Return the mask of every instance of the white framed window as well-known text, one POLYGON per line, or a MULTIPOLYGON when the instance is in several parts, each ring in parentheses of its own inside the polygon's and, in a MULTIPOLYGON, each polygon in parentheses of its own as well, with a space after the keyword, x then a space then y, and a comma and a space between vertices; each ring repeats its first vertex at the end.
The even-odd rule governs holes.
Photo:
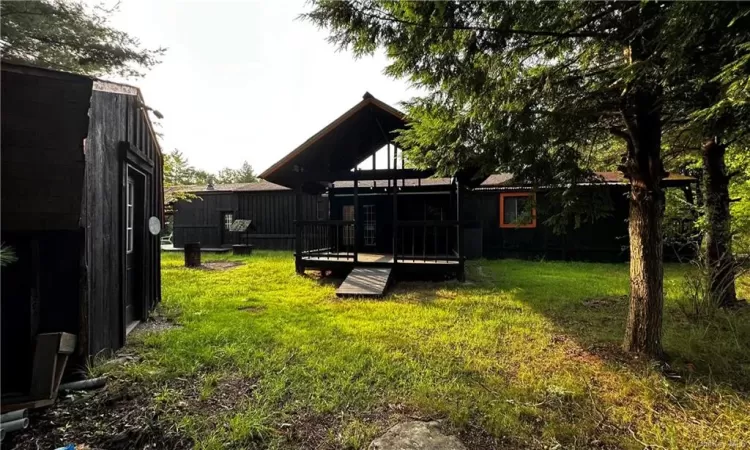
MULTIPOLYGON (((343 228, 343 244, 347 246, 354 245, 354 225, 345 225, 343 228)), ((344 221, 354 221, 354 205, 343 205, 342 210, 342 217, 344 221)))
POLYGON ((126 249, 127 253, 133 253, 134 229, 134 181, 132 178, 128 177, 126 193, 126 249))
POLYGON ((375 205, 363 205, 364 225, 364 245, 371 246, 376 245, 376 222, 375 205))
POLYGON ((233 222, 233 213, 231 212, 226 212, 223 214, 223 218, 224 226, 225 230, 230 230, 233 222))

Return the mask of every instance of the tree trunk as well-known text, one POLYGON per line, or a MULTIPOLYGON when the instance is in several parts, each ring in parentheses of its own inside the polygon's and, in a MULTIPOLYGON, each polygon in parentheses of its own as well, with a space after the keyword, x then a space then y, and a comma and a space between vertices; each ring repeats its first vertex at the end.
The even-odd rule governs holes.
POLYGON ((706 216, 708 225, 706 236, 706 262, 709 279, 709 295, 716 305, 724 307, 730 306, 736 302, 735 275, 735 265, 731 244, 731 231, 730 216, 729 177, 726 172, 724 158, 726 147, 720 143, 715 138, 706 142, 703 147, 703 167, 704 171, 706 216))
POLYGON ((623 115, 629 131, 629 157, 624 170, 630 180, 631 188, 629 220, 630 254, 630 305, 623 346, 626 351, 644 354, 654 358, 662 357, 663 263, 663 223, 665 199, 660 183, 665 174, 661 159, 661 124, 659 92, 639 91, 632 98, 632 116, 623 115))
POLYGON ((641 353, 658 358, 662 356, 662 344, 661 340, 663 299, 663 250, 662 227, 664 208, 664 196, 660 188, 650 189, 642 181, 634 179, 631 182, 631 192, 629 222, 630 252, 630 303, 624 343, 625 351, 641 353))

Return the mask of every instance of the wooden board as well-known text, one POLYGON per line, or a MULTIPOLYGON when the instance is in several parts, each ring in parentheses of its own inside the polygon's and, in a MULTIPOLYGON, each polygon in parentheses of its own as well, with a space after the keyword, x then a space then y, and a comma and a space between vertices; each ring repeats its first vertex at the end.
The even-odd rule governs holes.
POLYGON ((352 270, 345 280, 336 291, 336 295, 341 297, 344 296, 381 297, 384 293, 390 280, 391 272, 391 268, 378 268, 360 267, 352 270))

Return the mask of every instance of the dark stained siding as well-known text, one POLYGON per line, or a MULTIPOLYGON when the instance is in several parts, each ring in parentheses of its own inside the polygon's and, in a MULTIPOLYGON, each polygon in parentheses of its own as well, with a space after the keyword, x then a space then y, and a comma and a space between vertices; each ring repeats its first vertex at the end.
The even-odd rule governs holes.
MULTIPOLYGON (((267 192, 238 192, 239 205, 238 218, 252 219, 256 229, 251 234, 250 242, 259 249, 294 250, 295 220, 295 194, 291 191, 271 191, 267 192)), ((327 200, 323 197, 311 195, 303 195, 303 220, 318 220, 318 207, 324 208, 318 204, 327 200)))
POLYGON ((2 231, 21 230, 72 230, 79 228, 79 218, 84 166, 84 151, 83 144, 88 125, 87 115, 93 81, 84 77, 66 76, 32 76, 3 68, 2 77, 1 111, 2 123, 2 184, 7 188, 2 190, 2 231))
POLYGON ((116 349, 124 344, 124 334, 123 301, 125 293, 124 272, 124 213, 123 196, 126 180, 126 169, 128 162, 120 142, 129 142, 135 153, 135 161, 144 166, 136 168, 143 173, 145 178, 144 241, 143 258, 137 266, 138 276, 142 278, 141 320, 160 299, 160 286, 159 282, 160 260, 158 237, 148 233, 147 222, 150 216, 162 217, 162 172, 161 155, 153 159, 149 157, 148 147, 153 144, 136 96, 123 94, 95 91, 92 96, 91 119, 86 158, 86 186, 85 203, 87 222, 87 233, 86 264, 89 283, 87 309, 89 336, 88 349, 90 354, 95 354, 104 349, 116 349))
POLYGON ((122 344, 122 303, 121 256, 123 251, 121 234, 122 188, 121 163, 118 151, 119 142, 127 139, 128 109, 125 96, 95 91, 92 96, 91 121, 86 158, 86 186, 85 193, 87 217, 87 253, 86 264, 89 283, 88 302, 89 337, 88 348, 93 355, 105 348, 119 348, 122 344))
MULTIPOLYGON (((462 218, 466 221, 466 236, 469 241, 481 240, 482 257, 489 258, 553 259, 593 261, 624 261, 628 259, 628 232, 627 227, 628 205, 623 188, 619 187, 605 188, 609 190, 613 209, 608 217, 601 218, 593 223, 583 223, 577 228, 571 225, 563 234, 555 234, 552 228, 543 222, 556 211, 542 192, 537 195, 537 226, 533 228, 500 228, 499 191, 475 191, 466 195, 462 218)), ((466 246, 475 245, 477 242, 469 242, 466 246)))
POLYGON ((1 340, 2 392, 23 391, 29 384, 33 336, 40 332, 63 331, 78 333, 79 282, 79 261, 83 232, 79 220, 84 172, 83 144, 88 128, 88 113, 92 84, 91 79, 63 74, 35 76, 10 64, 3 64, 0 100, 2 190, 2 241, 15 249, 18 260, 0 271, 2 334, 1 340))
MULTIPOLYGON (((222 212, 232 212, 235 219, 252 219, 256 228, 248 234, 250 243, 260 249, 277 249, 292 250, 294 246, 295 194, 290 191, 267 191, 241 192, 206 192, 197 194, 199 198, 195 198, 188 201, 181 201, 175 206, 173 243, 176 247, 181 248, 188 242, 200 242, 203 248, 227 246, 235 243, 244 242, 244 238, 233 233, 225 233, 222 241, 222 212)), ((303 199, 304 220, 314 220, 318 218, 319 210, 327 212, 327 200, 321 196, 305 195, 303 199)))
POLYGON ((204 247, 221 247, 222 243, 221 225, 221 216, 223 212, 232 212, 237 219, 237 195, 229 192, 210 192, 197 194, 196 198, 181 201, 175 206, 174 221, 174 232, 173 241, 176 247, 184 247, 184 243, 199 242, 204 247))

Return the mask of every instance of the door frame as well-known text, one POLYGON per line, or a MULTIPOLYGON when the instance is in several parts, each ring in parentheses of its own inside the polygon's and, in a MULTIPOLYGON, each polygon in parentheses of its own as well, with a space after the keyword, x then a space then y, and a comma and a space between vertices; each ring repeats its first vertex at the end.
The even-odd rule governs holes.
POLYGON ((119 145, 120 161, 120 198, 118 207, 119 225, 119 230, 120 274, 119 279, 120 287, 119 292, 120 334, 120 347, 124 346, 129 326, 126 315, 127 285, 126 221, 127 189, 128 175, 133 174, 140 178, 142 182, 141 200, 143 221, 141 241, 143 248, 139 257, 140 273, 140 282, 142 293, 135 317, 135 321, 144 320, 148 313, 147 296, 144 290, 146 278, 145 267, 146 256, 145 251, 148 229, 146 225, 148 207, 147 202, 148 197, 147 193, 151 186, 151 179, 154 167, 153 161, 147 158, 136 148, 126 141, 121 141, 119 145))
POLYGON ((225 214, 232 214, 233 221, 236 220, 236 215, 235 210, 227 208, 223 208, 218 210, 219 216, 219 241, 218 246, 220 247, 231 246, 235 243, 229 230, 226 229, 225 222, 225 214))

